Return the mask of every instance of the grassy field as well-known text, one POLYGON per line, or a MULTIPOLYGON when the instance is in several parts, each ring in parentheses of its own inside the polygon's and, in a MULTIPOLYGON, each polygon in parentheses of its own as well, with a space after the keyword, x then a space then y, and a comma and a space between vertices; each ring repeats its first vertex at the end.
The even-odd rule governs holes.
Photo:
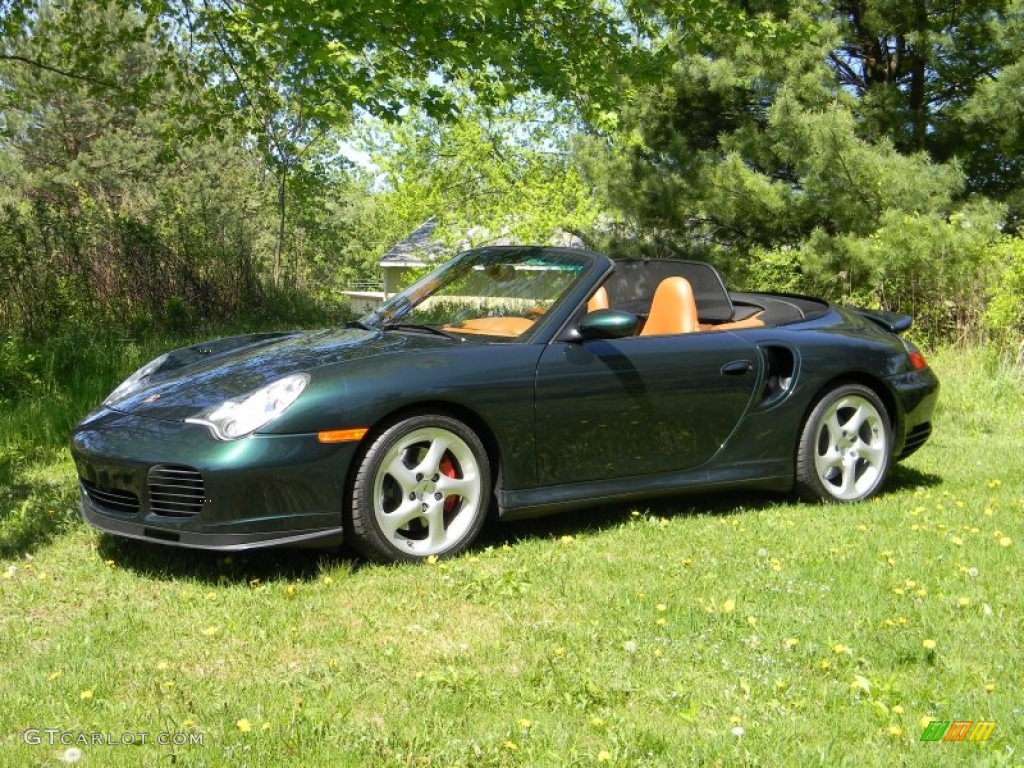
POLYGON ((89 530, 75 518, 73 470, 61 446, 67 426, 111 385, 99 372, 72 396, 55 389, 50 402, 15 403, 0 415, 0 603, 0 765, 55 765, 78 758, 84 765, 581 766, 755 765, 760 766, 1021 765, 1024 761, 1022 705, 1024 610, 1020 549, 1024 544, 1024 389, 1019 372, 1000 370, 979 353, 947 352, 932 359, 944 385, 932 442, 894 471, 883 496, 865 504, 823 507, 766 495, 692 497, 654 504, 603 508, 522 524, 490 526, 478 548, 454 560, 420 566, 372 567, 340 554, 301 552, 224 557, 114 541, 89 530), (987 743, 924 743, 919 737, 929 718, 998 721, 987 743))

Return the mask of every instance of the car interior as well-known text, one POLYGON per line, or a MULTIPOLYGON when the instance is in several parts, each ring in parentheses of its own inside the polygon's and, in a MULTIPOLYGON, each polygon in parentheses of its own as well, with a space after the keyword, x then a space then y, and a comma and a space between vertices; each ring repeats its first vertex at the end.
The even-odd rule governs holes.
POLYGON ((618 261, 614 271, 588 300, 587 313, 602 309, 620 309, 640 317, 639 337, 774 326, 800 321, 823 313, 828 307, 824 302, 803 297, 774 294, 744 293, 729 293, 716 269, 707 263, 679 260, 658 259, 618 261))

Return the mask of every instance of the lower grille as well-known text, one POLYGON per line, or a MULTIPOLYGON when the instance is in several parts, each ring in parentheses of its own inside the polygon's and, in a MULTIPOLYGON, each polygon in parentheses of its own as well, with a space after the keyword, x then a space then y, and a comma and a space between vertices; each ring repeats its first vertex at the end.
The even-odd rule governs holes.
POLYGON ((205 500, 204 482, 200 472, 194 468, 178 465, 156 465, 150 469, 148 479, 149 501, 150 511, 154 514, 173 517, 192 517, 199 513, 205 500))
POLYGON ((930 422, 926 422, 915 426, 907 436, 903 451, 899 458, 904 458, 910 455, 920 448, 930 437, 932 429, 930 422))
POLYGON ((104 488, 87 480, 81 479, 82 484, 90 501, 96 505, 118 513, 131 514, 139 513, 140 505, 139 498, 135 493, 121 489, 104 488))

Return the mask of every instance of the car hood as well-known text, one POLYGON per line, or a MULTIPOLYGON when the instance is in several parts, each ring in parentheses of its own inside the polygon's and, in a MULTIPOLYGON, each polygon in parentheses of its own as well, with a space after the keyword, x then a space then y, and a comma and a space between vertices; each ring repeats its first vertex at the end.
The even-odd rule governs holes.
POLYGON ((315 374, 317 369, 375 355, 384 355, 411 348, 436 347, 451 343, 442 338, 355 328, 343 328, 319 331, 304 331, 280 334, 252 334, 204 342, 170 352, 165 362, 130 396, 113 404, 112 410, 151 418, 179 420, 194 416, 227 400, 238 398, 287 375, 300 372, 315 374))

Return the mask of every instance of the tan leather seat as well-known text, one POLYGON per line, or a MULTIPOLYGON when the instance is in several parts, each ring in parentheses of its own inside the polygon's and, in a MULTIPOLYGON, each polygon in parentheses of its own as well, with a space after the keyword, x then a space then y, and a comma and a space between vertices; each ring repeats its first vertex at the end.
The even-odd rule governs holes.
POLYGON ((675 276, 666 278, 658 285, 653 298, 649 316, 640 334, 642 336, 677 334, 695 332, 699 330, 697 310, 692 287, 685 278, 675 276))
POLYGON ((587 312, 589 313, 601 309, 608 309, 610 306, 609 296, 604 286, 601 286, 588 301, 587 306, 587 312))

